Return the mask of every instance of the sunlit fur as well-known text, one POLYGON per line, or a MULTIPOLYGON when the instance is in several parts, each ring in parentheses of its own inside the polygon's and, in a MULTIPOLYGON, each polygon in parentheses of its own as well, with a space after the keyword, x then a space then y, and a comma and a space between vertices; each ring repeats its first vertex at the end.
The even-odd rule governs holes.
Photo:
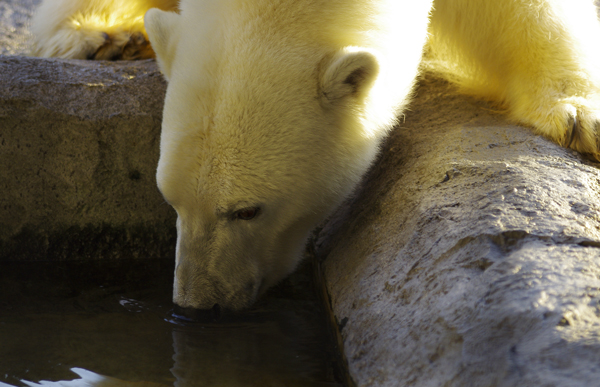
POLYGON ((600 29, 593 0, 501 0, 491 1, 469 0, 436 0, 430 29, 431 37, 429 45, 431 56, 434 60, 431 67, 459 85, 466 91, 498 102, 514 120, 531 127, 537 132, 556 142, 598 158, 598 129, 600 117, 600 99, 598 94, 600 82, 600 51, 597 46, 600 29), (575 123, 575 132, 570 132, 575 123))
MULTIPOLYGON (((178 212, 177 266, 173 300, 182 306, 208 308, 216 304, 235 310, 250 306, 259 294, 289 274, 298 265, 308 233, 352 191, 375 157, 380 143, 408 103, 420 65, 448 78, 464 90, 494 101, 515 120, 558 143, 598 157, 598 77, 596 40, 600 33, 593 4, 586 0, 436 0, 433 9, 429 0, 183 0, 178 13, 151 10, 145 16, 146 28, 162 72, 169 81, 165 103, 157 179, 160 190, 178 212), (251 220, 235 219, 235 210, 259 206, 260 214, 251 220)), ((48 24, 70 37, 74 32, 72 14, 88 14, 81 2, 65 1, 43 4, 55 14, 48 24), (80 5, 62 9, 57 3, 80 5)), ((61 34, 48 32, 49 53, 89 52, 76 40, 62 42, 61 34)), ((97 1, 92 9, 102 9, 102 14, 124 13, 122 3, 97 1)), ((81 42, 99 31, 93 26, 81 42)))

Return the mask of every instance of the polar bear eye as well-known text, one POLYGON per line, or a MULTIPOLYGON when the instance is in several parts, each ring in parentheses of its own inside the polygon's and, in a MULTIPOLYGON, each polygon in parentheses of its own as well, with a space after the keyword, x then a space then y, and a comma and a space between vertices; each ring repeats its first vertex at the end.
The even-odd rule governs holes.
POLYGON ((249 207, 251 208, 246 208, 239 210, 235 212, 233 218, 235 219, 246 220, 250 220, 257 216, 260 211, 260 207, 249 207))

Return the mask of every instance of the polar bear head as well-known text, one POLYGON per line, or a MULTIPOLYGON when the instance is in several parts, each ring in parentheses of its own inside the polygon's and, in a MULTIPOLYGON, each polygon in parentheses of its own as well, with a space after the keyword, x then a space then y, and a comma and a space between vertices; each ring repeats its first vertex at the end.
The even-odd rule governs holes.
POLYGON ((157 180, 160 191, 178 214, 174 302, 183 307, 207 309, 216 305, 233 310, 247 308, 265 290, 292 272, 301 258, 308 235, 351 191, 369 166, 377 151, 377 138, 365 126, 364 104, 378 72, 377 57, 365 50, 354 48, 333 49, 295 31, 284 30, 274 36, 266 25, 256 29, 232 10, 215 17, 219 10, 192 11, 183 5, 182 15, 154 10, 148 12, 145 19, 146 27, 161 70, 168 81, 164 110, 157 180))

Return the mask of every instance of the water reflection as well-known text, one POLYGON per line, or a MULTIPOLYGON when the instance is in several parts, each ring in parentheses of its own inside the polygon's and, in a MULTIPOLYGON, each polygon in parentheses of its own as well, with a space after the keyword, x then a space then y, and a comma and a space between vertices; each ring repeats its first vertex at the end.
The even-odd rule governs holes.
MULTIPOLYGON (((59 381, 55 382, 49 381, 41 381, 38 383, 22 380, 20 381, 28 386, 33 387, 45 386, 52 387, 115 387, 164 387, 166 385, 149 382, 128 382, 119 379, 97 374, 91 371, 75 367, 70 370, 80 376, 80 378, 67 381, 59 381)), ((0 382, 0 387, 11 387, 8 385, 0 382)))
MULTIPOLYGON (((253 387, 340 386, 337 376, 335 348, 325 327, 321 308, 310 287, 310 275, 302 272, 275 289, 252 310, 239 314, 223 316, 219 321, 191 322, 175 318, 170 311, 170 274, 165 280, 156 274, 166 272, 163 267, 149 277, 123 276, 122 268, 117 268, 115 278, 90 281, 89 277, 75 286, 69 281, 56 285, 54 276, 45 274, 46 278, 32 278, 31 272, 23 277, 18 271, 0 264, 0 387, 51 386, 61 387, 100 386, 253 387)), ((79 267, 76 272, 78 277, 85 276, 86 271, 79 267)))
POLYGON ((319 383, 318 379, 326 379, 326 375, 322 375, 323 365, 314 361, 311 350, 319 350, 318 339, 321 334, 292 312, 275 313, 271 312, 246 315, 229 321, 210 324, 199 324, 187 323, 173 330, 174 365, 171 371, 176 379, 175 387, 196 387, 201 380, 203 386, 325 386, 332 384, 319 383))

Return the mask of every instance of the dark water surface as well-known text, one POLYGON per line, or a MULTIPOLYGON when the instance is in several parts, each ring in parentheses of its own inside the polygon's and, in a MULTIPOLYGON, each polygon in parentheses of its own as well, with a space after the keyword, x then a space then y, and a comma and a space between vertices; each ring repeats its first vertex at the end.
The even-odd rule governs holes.
POLYGON ((310 263, 305 264, 297 273, 272 290, 250 311, 224 317, 218 322, 184 322, 173 317, 171 300, 173 263, 162 261, 145 261, 0 263, 0 387, 25 386, 81 387, 86 386, 175 386, 181 387, 227 386, 324 386, 343 387, 341 361, 329 329, 325 310, 314 288, 310 263))

